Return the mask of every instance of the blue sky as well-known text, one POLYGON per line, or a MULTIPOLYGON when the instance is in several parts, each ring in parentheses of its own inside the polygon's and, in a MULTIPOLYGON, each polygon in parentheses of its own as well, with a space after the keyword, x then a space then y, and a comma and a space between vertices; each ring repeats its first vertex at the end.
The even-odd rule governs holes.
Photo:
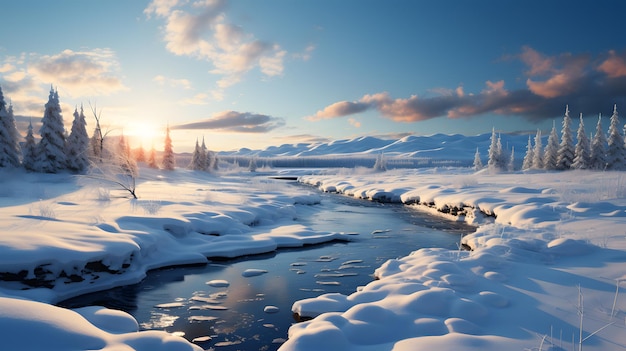
MULTIPOLYGON (((210 149, 227 150, 371 135, 395 138, 409 134, 458 133, 469 135, 490 132, 492 127, 504 132, 524 132, 548 128, 561 117, 568 103, 573 116, 583 113, 593 127, 599 113, 609 116, 615 103, 626 107, 626 38, 623 34, 626 1, 477 1, 267 0, 228 0, 89 1, 77 0, 45 1, 23 0, 3 3, 0 25, 0 85, 6 98, 11 99, 16 115, 41 118, 51 84, 59 91, 65 119, 69 126, 74 108, 83 104, 89 118, 94 105, 112 134, 122 132, 149 147, 161 148, 164 127, 171 126, 175 152, 190 151, 196 139, 204 137, 210 149)), ((90 134, 94 119, 88 119, 90 134)))

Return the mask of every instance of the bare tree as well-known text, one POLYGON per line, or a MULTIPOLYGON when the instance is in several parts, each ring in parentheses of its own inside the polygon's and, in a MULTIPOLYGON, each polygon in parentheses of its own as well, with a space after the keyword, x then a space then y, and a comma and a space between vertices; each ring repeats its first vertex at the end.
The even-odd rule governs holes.
POLYGON ((94 160, 100 163, 103 162, 105 139, 112 130, 107 130, 103 132, 100 124, 101 118, 101 111, 97 112, 97 106, 92 106, 90 102, 90 107, 96 121, 96 126, 90 142, 91 150, 94 160))
POLYGON ((110 162, 91 162, 89 170, 86 177, 90 179, 118 187, 122 190, 127 192, 135 199, 137 199, 136 188, 137 179, 139 175, 138 168, 133 158, 126 153, 122 152, 120 153, 113 153, 110 162))
POLYGON ((101 112, 97 111, 96 107, 90 105, 96 122, 96 126, 91 141, 91 150, 94 157, 90 162, 90 166, 86 178, 116 186, 129 193, 135 199, 137 199, 136 190, 136 181, 139 174, 138 167, 127 146, 123 135, 121 136, 120 145, 108 145, 111 147, 105 147, 105 139, 112 130, 108 130, 103 132, 100 124, 101 118, 101 112), (107 162, 103 162, 106 155, 107 162))

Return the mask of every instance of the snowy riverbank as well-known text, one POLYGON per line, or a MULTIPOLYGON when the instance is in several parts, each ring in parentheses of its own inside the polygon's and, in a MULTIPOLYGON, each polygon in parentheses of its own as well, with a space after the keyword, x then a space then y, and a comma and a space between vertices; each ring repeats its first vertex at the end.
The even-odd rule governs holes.
POLYGON ((157 171, 146 168, 141 170, 137 191, 139 199, 129 199, 124 192, 87 179, 66 174, 43 174, 27 173, 21 170, 0 170, 3 187, 0 191, 0 221, 2 225, 0 239, 0 332, 3 348, 27 350, 55 349, 119 349, 120 345, 128 345, 137 350, 191 350, 194 346, 183 339, 164 332, 137 332, 136 320, 124 313, 104 309, 73 312, 49 305, 70 297, 140 281, 148 270, 172 265, 205 264, 208 257, 231 257, 273 251, 280 247, 293 247, 335 240, 348 240, 348 236, 340 233, 318 232, 294 223, 295 207, 300 204, 313 206, 321 200, 316 190, 290 191, 289 187, 269 181, 264 177, 253 178, 250 173, 214 175, 180 169, 173 172, 157 171))
POLYGON ((432 169, 413 171, 397 171, 361 176, 332 175, 300 177, 301 182, 313 185, 324 191, 334 191, 366 199, 396 200, 414 204, 418 208, 442 211, 447 218, 456 212, 463 219, 481 226, 461 241, 473 251, 455 251, 436 249, 421 249, 406 257, 388 261, 375 272, 378 279, 350 295, 328 294, 294 303, 293 312, 316 319, 293 326, 281 350, 406 350, 425 349, 448 350, 560 350, 578 349, 581 339, 584 350, 622 350, 626 348, 626 301, 624 297, 626 246, 626 174, 617 172, 578 172, 495 174, 432 169))
MULTIPOLYGON (((335 170, 288 174, 320 189, 368 199, 402 201, 454 220, 465 220, 480 227, 462 241, 474 251, 422 249, 409 256, 388 261, 374 273, 379 278, 349 296, 332 294, 293 303, 294 312, 317 319, 293 325, 282 350, 411 350, 415 349, 470 350, 578 349, 581 321, 584 350, 623 350, 626 346, 626 301, 624 297, 626 249, 626 174, 618 172, 581 172, 491 174, 485 171, 475 174, 468 169, 439 169, 399 170, 373 174, 367 170, 335 170)), ((0 334, 6 347, 37 351, 45 345, 57 350, 97 348, 111 350, 129 346, 137 350, 199 350, 197 346, 163 331, 137 331, 136 321, 125 313, 99 308, 71 311, 49 305, 64 298, 141 280, 149 269, 172 265, 205 263, 207 256, 235 256, 274 250, 278 247, 347 239, 342 233, 318 232, 293 223, 295 205, 314 205, 321 200, 316 189, 287 187, 249 174, 213 175, 182 170, 164 172, 142 169, 137 200, 121 197, 125 194, 66 174, 49 175, 2 170, 3 187, 0 197, 2 232, 0 239, 0 334)))

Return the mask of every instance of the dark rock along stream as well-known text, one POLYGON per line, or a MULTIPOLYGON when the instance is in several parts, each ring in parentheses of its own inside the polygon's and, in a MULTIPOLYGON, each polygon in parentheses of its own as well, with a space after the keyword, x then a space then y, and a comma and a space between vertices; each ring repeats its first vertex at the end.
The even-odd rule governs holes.
POLYGON ((208 265, 199 267, 179 267, 153 271, 140 283, 81 296, 59 303, 64 307, 73 308, 91 305, 98 305, 126 311, 137 319, 142 329, 162 329, 182 335, 205 349, 230 350, 276 350, 287 337, 288 328, 294 321, 291 310, 294 301, 331 292, 349 294, 372 280, 374 270, 388 259, 402 257, 419 248, 434 247, 457 249, 461 235, 473 232, 473 227, 419 212, 409 206, 376 203, 333 194, 323 194, 322 204, 310 206, 297 205, 298 222, 317 230, 357 233, 351 242, 336 242, 295 249, 281 249, 277 252, 221 261, 211 261, 208 265), (268 271, 259 275, 243 276, 247 268, 268 271), (206 284, 215 280, 226 280, 230 285, 206 284), (266 310, 266 306, 276 306, 278 310, 266 310))

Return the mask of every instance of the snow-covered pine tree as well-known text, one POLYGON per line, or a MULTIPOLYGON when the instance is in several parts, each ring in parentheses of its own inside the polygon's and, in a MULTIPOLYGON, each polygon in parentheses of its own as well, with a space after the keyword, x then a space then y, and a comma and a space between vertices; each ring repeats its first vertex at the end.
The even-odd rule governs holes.
POLYGON ((218 159, 217 154, 213 151, 211 150, 207 150, 206 155, 207 153, 207 169, 210 171, 217 171, 218 169, 218 159))
POLYGON ((54 173, 66 168, 67 163, 65 155, 65 130, 59 100, 58 92, 51 88, 48 101, 45 106, 45 110, 40 131, 41 138, 37 147, 37 156, 36 169, 41 172, 54 173))
POLYGON ((492 130, 492 134, 490 140, 490 146, 488 150, 488 167, 491 169, 503 169, 501 161, 502 159, 502 151, 501 142, 499 136, 497 136, 495 130, 495 126, 492 130))
POLYGON ((557 169, 563 170, 570 169, 575 157, 575 148, 571 131, 571 119, 569 115, 569 109, 566 104, 566 109, 565 114, 563 118, 561 136, 561 142, 558 149, 557 154, 557 163, 556 165, 557 169))
POLYGON ((498 165, 499 169, 503 169, 501 170, 507 169, 510 156, 508 153, 507 149, 503 147, 502 142, 501 136, 499 133, 497 141, 497 147, 500 151, 499 152, 498 165))
POLYGON ((542 139, 541 132, 538 128, 535 138, 535 144, 533 153, 533 157, 532 168, 537 169, 543 169, 544 165, 543 164, 543 154, 542 139))
POLYGON ((191 161, 188 167, 189 169, 194 170, 207 170, 205 169, 206 159, 206 155, 203 155, 201 146, 200 145, 198 140, 196 140, 195 146, 191 161))
POLYGON ((255 155, 250 158, 250 161, 248 167, 248 171, 251 172, 256 172, 257 168, 257 163, 255 155))
POLYGON ((16 127, 15 122, 12 105, 10 103, 7 107, 1 88, 0 89, 0 167, 18 167, 20 164, 20 151, 19 140, 21 137, 16 127))
POLYGON ((37 145, 34 138, 32 122, 31 120, 28 127, 24 145, 22 150, 23 154, 23 159, 22 164, 25 169, 31 171, 35 171, 36 162, 37 154, 37 145))
POLYGON ((602 128, 601 118, 601 114, 600 114, 597 122, 595 135, 593 136, 590 149, 590 168, 597 170, 605 170, 607 165, 606 154, 606 147, 607 143, 605 135, 602 128))
POLYGON ((477 171, 481 170, 484 166, 481 159, 480 153, 478 148, 477 146, 473 163, 473 167, 475 171, 477 171))
POLYGON ((553 121, 553 126, 550 134, 548 138, 547 144, 544 151, 543 159, 543 163, 544 169, 553 170, 557 169, 557 156, 559 145, 559 139, 556 130, 555 124, 553 121))
POLYGON ((624 137, 621 133, 620 123, 616 106, 614 104, 614 110, 610 120, 607 142, 608 143, 606 160, 607 162, 607 169, 616 170, 622 170, 626 168, 626 146, 624 142, 624 137))
POLYGON ((374 171, 379 172, 383 172, 387 170, 387 162, 383 153, 377 155, 375 163, 373 167, 374 171))
POLYGON ((166 170, 174 170, 175 166, 175 161, 174 154, 172 146, 172 141, 170 135, 170 130, 168 125, 166 129, 166 134, 164 146, 164 152, 162 162, 162 168, 166 170))
POLYGON ((586 132, 584 127, 583 116, 581 112, 579 126, 577 132, 577 142, 575 148, 575 154, 573 162, 570 168, 577 169, 588 169, 591 167, 591 163, 590 146, 588 137, 586 136, 586 132))
POLYGON ((507 170, 510 172, 514 171, 515 169, 515 152, 514 147, 512 147, 510 156, 508 160, 507 166, 507 170))
POLYGON ((528 141, 526 149, 526 152, 523 160, 522 169, 524 170, 531 169, 533 165, 534 151, 531 140, 531 136, 529 134, 528 139, 528 141))
POLYGON ((158 167, 156 159, 156 151, 153 144, 153 146, 152 146, 148 157, 147 164, 148 162, 148 167, 156 169, 158 167))
POLYGON ((73 114, 74 118, 71 129, 71 133, 67 139, 66 145, 67 167, 71 170, 77 172, 84 172, 88 167, 89 163, 88 156, 90 140, 86 130, 86 122, 84 114, 83 107, 81 106, 80 114, 76 108, 73 114))
POLYGON ((204 136, 202 139, 202 143, 200 149, 200 165, 201 169, 205 171, 209 171, 209 166, 207 154, 207 148, 206 146, 204 136))

